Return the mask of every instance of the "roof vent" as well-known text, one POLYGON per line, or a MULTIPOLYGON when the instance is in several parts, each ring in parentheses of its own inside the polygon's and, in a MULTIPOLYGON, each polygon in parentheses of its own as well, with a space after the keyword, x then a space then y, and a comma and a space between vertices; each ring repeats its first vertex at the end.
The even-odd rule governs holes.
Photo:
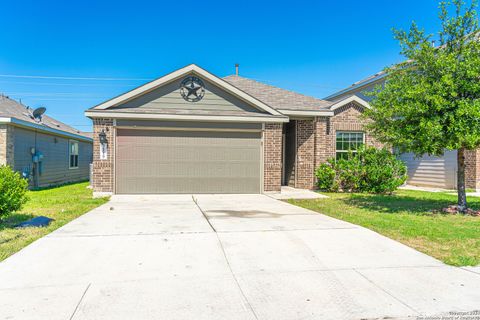
POLYGON ((239 65, 237 62, 235 65, 235 75, 238 76, 239 74, 239 65))

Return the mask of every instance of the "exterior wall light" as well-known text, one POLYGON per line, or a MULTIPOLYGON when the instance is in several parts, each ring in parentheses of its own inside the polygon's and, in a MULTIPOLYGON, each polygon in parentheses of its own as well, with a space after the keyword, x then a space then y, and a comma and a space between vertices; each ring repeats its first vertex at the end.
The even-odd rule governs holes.
POLYGON ((102 132, 99 133, 100 152, 99 154, 100 156, 100 160, 107 160, 108 158, 108 141, 107 136, 104 130, 102 128, 102 132))

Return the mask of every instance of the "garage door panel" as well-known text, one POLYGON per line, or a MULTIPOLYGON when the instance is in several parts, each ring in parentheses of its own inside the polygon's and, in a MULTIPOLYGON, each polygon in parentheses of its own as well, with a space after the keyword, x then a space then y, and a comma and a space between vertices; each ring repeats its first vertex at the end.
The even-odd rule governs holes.
POLYGON ((225 146, 221 147, 200 146, 184 147, 159 146, 139 146, 131 148, 119 148, 117 151, 125 153, 125 158, 122 158, 122 161, 142 161, 145 154, 156 154, 157 158, 151 160, 158 163, 170 161, 171 162, 184 161, 182 162, 197 161, 201 160, 206 162, 223 161, 249 161, 252 152, 256 152, 255 148, 242 147, 242 148, 229 147, 229 152, 225 152, 225 146), (158 148, 162 148, 162 153, 158 154, 158 148))
POLYGON ((117 135, 116 180, 116 193, 260 193, 260 181, 261 132, 228 132, 131 130, 119 129, 117 135))
POLYGON ((118 172, 129 172, 125 177, 144 177, 155 176, 160 178, 177 177, 189 177, 206 179, 212 176, 217 178, 224 177, 231 179, 244 177, 257 179, 259 172, 260 171, 251 169, 257 164, 254 162, 228 163, 217 161, 210 161, 212 162, 198 164, 184 161, 172 162, 156 162, 154 161, 150 164, 143 166, 139 166, 131 165, 131 161, 117 162, 117 168, 118 172))

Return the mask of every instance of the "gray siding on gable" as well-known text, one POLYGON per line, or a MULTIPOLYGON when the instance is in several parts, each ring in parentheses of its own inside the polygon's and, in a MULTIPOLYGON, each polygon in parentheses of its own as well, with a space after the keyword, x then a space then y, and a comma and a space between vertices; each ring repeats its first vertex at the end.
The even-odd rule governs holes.
POLYGON ((42 171, 38 181, 40 187, 84 180, 88 180, 89 176, 89 166, 93 159, 92 152, 92 143, 78 141, 79 149, 79 155, 78 168, 69 169, 69 142, 71 139, 39 132, 22 128, 16 127, 14 131, 14 170, 22 172, 27 168, 31 169, 32 165, 32 157, 30 153, 31 147, 36 147, 38 151, 42 152, 44 156, 42 164, 42 171))
POLYGON ((226 93, 213 84, 203 79, 205 86, 205 94, 202 100, 195 102, 189 102, 183 99, 180 92, 181 81, 186 77, 182 77, 159 88, 111 109, 135 108, 152 110, 165 109, 199 110, 220 111, 236 111, 260 113, 266 113, 257 109, 232 95, 226 93))

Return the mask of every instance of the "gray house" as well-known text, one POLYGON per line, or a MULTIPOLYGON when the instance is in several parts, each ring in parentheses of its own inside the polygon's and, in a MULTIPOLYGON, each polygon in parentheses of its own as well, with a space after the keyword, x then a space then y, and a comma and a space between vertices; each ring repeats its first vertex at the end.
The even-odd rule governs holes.
POLYGON ((89 167, 92 160, 92 137, 46 115, 34 116, 33 110, 5 96, 0 95, 0 165, 8 165, 29 179, 31 187, 43 187, 85 180, 89 179, 89 167))

